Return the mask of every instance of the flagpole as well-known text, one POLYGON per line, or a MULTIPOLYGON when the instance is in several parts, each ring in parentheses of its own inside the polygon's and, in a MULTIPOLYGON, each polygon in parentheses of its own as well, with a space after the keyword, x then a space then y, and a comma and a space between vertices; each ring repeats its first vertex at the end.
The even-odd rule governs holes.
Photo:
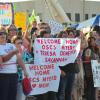
POLYGON ((52 20, 56 20, 55 19, 51 10, 50 6, 49 5, 49 1, 45 0, 44 0, 49 12, 52 19, 52 20))
POLYGON ((83 22, 85 19, 85 0, 83 0, 83 22))

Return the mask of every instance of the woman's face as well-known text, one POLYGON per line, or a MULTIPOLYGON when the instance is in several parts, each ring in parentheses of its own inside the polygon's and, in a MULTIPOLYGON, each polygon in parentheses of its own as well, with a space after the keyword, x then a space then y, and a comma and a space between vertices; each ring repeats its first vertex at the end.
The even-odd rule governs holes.
POLYGON ((0 33, 0 43, 5 43, 6 41, 6 37, 5 33, 1 32, 3 33, 0 33))
POLYGON ((75 36, 73 32, 70 32, 68 36, 68 38, 75 38, 75 36))
POLYGON ((18 49, 21 54, 22 54, 23 50, 22 46, 23 48, 23 41, 20 39, 19 39, 15 41, 15 45, 17 49, 18 49))
POLYGON ((48 33, 46 34, 44 34, 43 38, 50 38, 50 34, 48 33))
POLYGON ((29 41, 27 39, 23 39, 23 46, 27 49, 29 49, 29 45, 30 45, 29 41))
POLYGON ((96 45, 96 41, 93 39, 91 39, 90 45, 94 47, 96 45))
POLYGON ((9 30, 8 37, 11 38, 16 35, 17 35, 17 30, 12 28, 12 29, 9 30))
POLYGON ((97 40, 99 37, 99 35, 95 32, 93 32, 92 36, 96 38, 97 40))
POLYGON ((62 38, 67 38, 68 36, 68 34, 67 33, 63 33, 62 36, 62 38))
POLYGON ((15 43, 16 47, 20 48, 22 46, 23 42, 21 39, 19 39, 15 41, 15 43))

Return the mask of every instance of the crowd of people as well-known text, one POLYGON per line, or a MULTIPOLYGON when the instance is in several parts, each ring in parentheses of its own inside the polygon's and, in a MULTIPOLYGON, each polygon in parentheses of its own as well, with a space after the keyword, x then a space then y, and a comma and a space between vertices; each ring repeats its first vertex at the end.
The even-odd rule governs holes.
POLYGON ((34 56, 33 52, 34 48, 33 46, 35 38, 76 38, 76 37, 81 39, 81 45, 80 52, 77 58, 74 63, 71 63, 64 66, 59 66, 59 67, 61 71, 61 75, 59 85, 58 93, 50 91, 46 93, 38 95, 34 95, 35 99, 38 100, 99 100, 99 95, 100 97, 99 91, 100 93, 99 88, 95 88, 94 86, 92 69, 91 64, 91 60, 96 60, 100 61, 100 46, 99 42, 100 36, 99 31, 92 31, 89 38, 85 39, 87 34, 85 34, 78 30, 72 28, 68 28, 54 35, 51 35, 51 30, 50 26, 46 23, 42 22, 38 24, 37 23, 36 21, 33 21, 32 25, 28 25, 26 32, 22 32, 22 28, 18 28, 13 24, 9 26, 1 26, 0 29, 0 100, 25 100, 29 98, 23 94, 22 85, 23 73, 25 77, 29 77, 27 71, 25 67, 25 63, 35 64, 34 63, 34 56))

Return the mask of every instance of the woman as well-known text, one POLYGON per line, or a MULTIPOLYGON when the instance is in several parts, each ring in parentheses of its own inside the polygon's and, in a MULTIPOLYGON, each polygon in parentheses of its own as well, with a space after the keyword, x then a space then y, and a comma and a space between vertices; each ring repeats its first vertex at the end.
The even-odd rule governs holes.
MULTIPOLYGON (((61 71, 61 75, 59 87, 57 96, 58 100, 71 100, 72 94, 72 90, 74 83, 75 77, 75 73, 78 73, 77 70, 76 71, 74 64, 75 66, 75 63, 71 63, 69 64, 68 64, 64 66, 60 66, 61 71)), ((74 38, 75 36, 74 37, 74 32, 71 30, 67 30, 69 31, 65 31, 59 32, 61 33, 57 36, 60 38, 74 38)))
POLYGON ((25 77, 27 77, 27 73, 23 62, 20 55, 18 54, 18 50, 16 50, 16 48, 13 44, 7 43, 6 42, 6 36, 7 38, 6 34, 6 30, 2 27, 0 29, 0 56, 3 57, 3 62, 5 63, 1 64, 0 69, 0 100, 16 100, 17 86, 17 64, 19 64, 22 68, 24 72, 25 77), (5 57, 6 54, 6 59, 5 57))
MULTIPOLYGON (((23 94, 22 85, 22 79, 23 79, 22 75, 23 77, 22 73, 22 69, 19 65, 17 68, 18 72, 18 79, 17 92, 16 100, 25 100, 26 96, 23 94)), ((11 41, 16 47, 19 51, 19 54, 22 56, 23 51, 22 42, 23 44, 22 39, 22 38, 18 36, 14 36, 14 38, 13 36, 11 41)))
MULTIPOLYGON (((50 91, 49 91, 46 93, 35 96, 37 97, 37 100, 57 100, 56 96, 56 92, 50 91)), ((51 30, 50 27, 45 28, 47 29, 42 29, 40 32, 40 37, 43 38, 51 38, 50 33, 51 30)))
MULTIPOLYGON (((15 36, 12 38, 12 42, 16 47, 17 49, 18 47, 19 53, 20 54, 22 58, 25 63, 29 63, 33 62, 33 58, 30 52, 31 52, 30 49, 30 43, 26 40, 28 39, 24 39, 24 42, 23 39, 19 36, 15 36)), ((22 74, 22 70, 20 66, 18 66, 18 80, 17 93, 17 100, 25 100, 26 96, 23 94, 22 85, 22 78, 23 80, 22 74)))
POLYGON ((85 80, 85 86, 86 100, 96 100, 95 90, 96 90, 94 86, 93 77, 91 64, 91 60, 99 60, 100 58, 100 52, 99 48, 96 44, 96 39, 93 37, 89 37, 88 40, 88 46, 85 50, 84 48, 82 59, 83 57, 83 65, 85 74, 84 78, 85 80))
POLYGON ((15 25, 13 24, 12 24, 6 29, 8 30, 7 41, 9 43, 11 43, 11 39, 12 37, 17 35, 17 29, 15 25))

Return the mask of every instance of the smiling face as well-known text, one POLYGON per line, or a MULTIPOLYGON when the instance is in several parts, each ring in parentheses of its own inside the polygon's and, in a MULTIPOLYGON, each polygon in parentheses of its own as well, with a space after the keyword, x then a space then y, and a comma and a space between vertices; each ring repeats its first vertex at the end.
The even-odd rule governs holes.
POLYGON ((5 43, 6 41, 6 34, 4 32, 0 32, 0 43, 5 43))
POLYGON ((45 33, 47 34, 44 34, 43 38, 50 38, 50 34, 49 33, 45 33))
POLYGON ((23 52, 23 43, 22 39, 16 39, 14 45, 15 43, 16 48, 18 49, 20 54, 24 53, 23 52))
POLYGON ((2 44, 6 43, 6 30, 2 25, 0 28, 0 44, 2 44))
POLYGON ((68 38, 74 38, 75 36, 73 32, 71 32, 68 34, 68 38))
POLYGON ((96 39, 94 37, 90 37, 88 40, 88 45, 92 47, 95 47, 96 45, 96 39))
POLYGON ((8 37, 11 38, 17 34, 17 30, 12 28, 12 29, 9 30, 8 37))
POLYGON ((16 26, 12 24, 12 25, 9 26, 8 31, 8 39, 11 39, 12 37, 17 35, 17 30, 16 26))
POLYGON ((21 48, 21 47, 23 43, 24 42, 20 39, 16 40, 15 43, 16 47, 21 48))

